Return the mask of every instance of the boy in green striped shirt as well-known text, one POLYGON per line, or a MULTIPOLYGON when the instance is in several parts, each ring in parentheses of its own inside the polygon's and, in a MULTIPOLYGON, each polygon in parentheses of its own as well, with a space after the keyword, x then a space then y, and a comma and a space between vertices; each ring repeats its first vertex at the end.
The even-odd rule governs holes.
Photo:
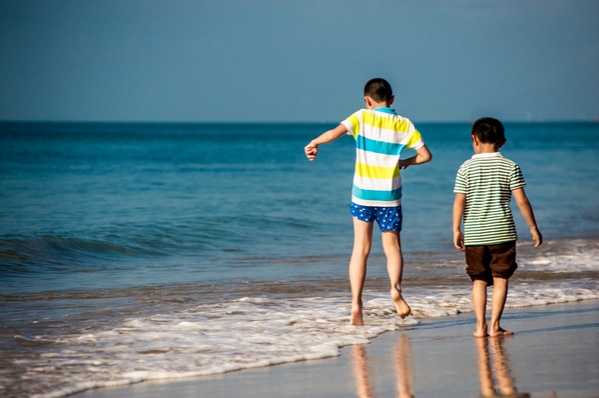
POLYGON ((502 122, 492 118, 481 118, 473 124, 471 135, 475 155, 462 164, 457 174, 454 191, 456 194, 453 212, 453 239, 455 247, 465 253, 468 274, 473 282, 473 301, 477 322, 475 337, 494 336, 514 334, 501 328, 500 323, 508 292, 508 280, 516 269, 516 230, 509 204, 513 194, 521 212, 528 224, 536 247, 542 244, 542 236, 537 226, 533 211, 524 191, 526 185, 519 167, 516 163, 503 157, 498 151, 506 142, 502 122), (487 287, 494 285, 492 297, 492 310, 490 328, 486 321, 487 287), (462 220, 464 225, 464 235, 461 230, 462 220))

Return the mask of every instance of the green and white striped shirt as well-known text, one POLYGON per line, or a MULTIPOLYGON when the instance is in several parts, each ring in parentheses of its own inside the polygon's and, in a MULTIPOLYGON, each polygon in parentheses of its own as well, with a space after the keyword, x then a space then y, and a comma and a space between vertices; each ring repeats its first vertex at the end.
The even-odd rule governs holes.
POLYGON ((455 183, 454 192, 467 195, 463 217, 465 245, 489 245, 503 243, 517 240, 516 230, 509 204, 512 190, 526 186, 523 176, 519 167, 516 163, 502 156, 500 152, 477 154, 462 164, 457 174, 455 183))

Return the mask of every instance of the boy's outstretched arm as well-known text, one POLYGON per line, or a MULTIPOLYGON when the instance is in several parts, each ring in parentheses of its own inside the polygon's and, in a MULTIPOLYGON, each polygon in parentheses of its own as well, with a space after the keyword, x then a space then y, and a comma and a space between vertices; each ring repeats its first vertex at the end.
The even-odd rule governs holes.
POLYGON ((432 155, 428 148, 425 145, 420 148, 416 150, 417 155, 407 159, 399 160, 398 165, 400 169, 404 169, 412 165, 417 165, 426 163, 432 161, 432 155))
POLYGON ((466 200, 466 195, 462 193, 457 193, 455 198, 453 212, 453 241, 454 245, 457 249, 461 251, 465 251, 464 244, 464 237, 461 231, 461 226, 466 200))
POLYGON ((541 245, 543 241, 542 236, 538 228, 532 207, 525 193, 523 188, 519 188, 512 191, 514 197, 522 214, 529 225, 533 240, 537 242, 534 247, 537 247, 541 245))
POLYGON ((342 124, 341 124, 335 128, 324 133, 317 138, 311 141, 304 149, 307 157, 311 162, 315 159, 318 153, 318 145, 324 144, 332 142, 344 135, 348 132, 347 128, 342 124))

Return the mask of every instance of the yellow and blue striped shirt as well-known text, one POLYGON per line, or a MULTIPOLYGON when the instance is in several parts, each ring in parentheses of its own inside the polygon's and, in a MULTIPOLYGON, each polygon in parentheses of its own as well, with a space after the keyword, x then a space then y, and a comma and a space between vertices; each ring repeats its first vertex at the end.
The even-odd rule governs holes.
POLYGON ((393 109, 380 107, 373 110, 361 109, 342 122, 347 129, 349 134, 353 136, 356 141, 356 162, 352 193, 352 202, 364 206, 387 207, 400 206, 402 194, 401 187, 401 177, 398 163, 402 149, 406 147, 419 150, 424 144, 420 134, 409 120, 395 113, 393 109))

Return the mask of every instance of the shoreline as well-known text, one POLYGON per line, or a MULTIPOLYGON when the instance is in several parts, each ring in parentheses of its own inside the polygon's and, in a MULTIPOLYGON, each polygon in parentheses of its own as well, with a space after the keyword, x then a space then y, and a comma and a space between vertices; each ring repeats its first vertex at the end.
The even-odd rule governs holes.
POLYGON ((420 324, 383 334, 372 340, 370 344, 342 347, 340 357, 305 361, 215 375, 173 380, 148 381, 126 386, 95 389, 72 395, 79 398, 154 397, 229 397, 239 395, 249 398, 288 397, 410 397, 465 397, 506 395, 538 398, 561 397, 583 398, 596 396, 599 389, 599 307, 599 300, 587 300, 579 302, 528 307, 507 308, 501 321, 506 328, 514 331, 515 335, 490 338, 473 338, 472 333, 475 326, 474 313, 466 313, 439 318, 419 318, 420 324))

